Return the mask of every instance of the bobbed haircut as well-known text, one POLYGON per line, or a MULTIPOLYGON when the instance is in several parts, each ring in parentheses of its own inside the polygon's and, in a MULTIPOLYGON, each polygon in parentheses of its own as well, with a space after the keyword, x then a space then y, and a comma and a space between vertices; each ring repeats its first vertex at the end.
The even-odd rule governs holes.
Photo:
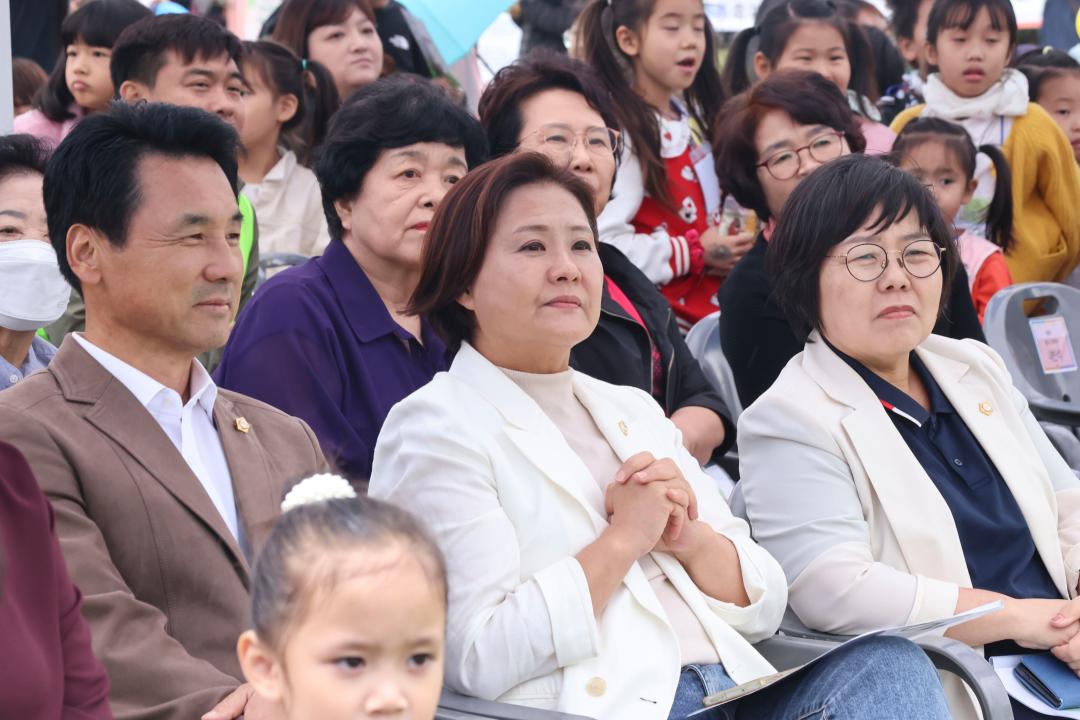
POLYGON ((209 19, 188 14, 169 14, 140 20, 123 31, 114 46, 110 66, 114 88, 118 93, 123 82, 130 80, 154 87, 159 70, 167 63, 167 54, 171 52, 179 56, 183 63, 189 64, 200 58, 206 60, 227 56, 241 67, 243 51, 241 41, 224 27, 209 19))
POLYGON ((437 87, 416 77, 390 76, 365 86, 352 95, 332 119, 323 143, 317 152, 313 169, 319 182, 330 236, 335 242, 341 239, 343 228, 334 202, 355 197, 361 190, 365 176, 384 150, 400 148, 419 143, 438 143, 464 149, 468 166, 472 168, 486 160, 487 147, 483 131, 478 122, 437 87))
POLYGON ((1017 41, 1018 26, 1011 0, 935 0, 928 17, 927 42, 932 45, 936 44, 938 35, 942 30, 955 29, 968 30, 983 7, 988 10, 992 28, 997 31, 1006 30, 1009 36, 1010 48, 1015 48, 1017 41))
POLYGON ((724 106, 713 137, 716 168, 723 190, 735 198, 740 205, 755 212, 762 221, 769 221, 771 214, 755 167, 760 161, 755 143, 757 128, 767 114, 774 111, 784 112, 797 123, 810 126, 822 125, 843 133, 851 152, 858 153, 865 149, 865 141, 857 117, 850 108, 846 98, 836 85, 816 72, 797 70, 787 70, 774 73, 742 94, 733 98, 724 106))
POLYGON ((580 94, 589 106, 600 115, 606 128, 618 130, 619 125, 610 92, 594 70, 583 62, 545 48, 540 48, 498 71, 487 86, 479 101, 479 118, 487 136, 492 157, 500 157, 516 150, 524 121, 520 107, 531 98, 546 91, 560 89, 580 94))
MULTIPOLYGON (((429 534, 414 517, 404 510, 381 500, 362 496, 327 500, 300 506, 284 513, 271 532, 254 565, 251 598, 252 624, 259 639, 278 652, 282 651, 291 630, 295 629, 320 600, 333 593, 334 588, 344 577, 341 570, 341 553, 357 553, 396 546, 420 562, 445 610, 447 603, 447 575, 443 556, 429 534)), ((383 568, 372 567, 370 571, 375 572, 383 568)))
POLYGON ((81 285, 67 261, 66 239, 70 226, 80 224, 99 231, 117 248, 126 245, 129 225, 142 199, 138 170, 140 161, 147 155, 161 155, 173 158, 208 158, 220 166, 235 196, 238 186, 236 156, 239 140, 234 129, 216 116, 198 109, 159 103, 113 103, 109 111, 90 115, 78 124, 56 149, 46 168, 44 179, 44 197, 50 240, 57 254, 61 272, 73 287, 81 291, 81 285))
POLYGON ((44 175, 49 156, 48 146, 37 137, 27 134, 12 134, 0 137, 0 181, 4 180, 11 176, 27 174, 35 174, 44 175))
POLYGON ((584 211, 595 240, 598 236, 592 189, 569 169, 556 167, 547 156, 534 152, 522 152, 507 155, 492 161, 471 172, 453 187, 438 207, 424 240, 419 281, 409 304, 409 313, 427 317, 452 354, 456 354, 463 342, 472 340, 476 327, 475 315, 458 303, 459 298, 472 287, 482 268, 486 253, 504 204, 516 189, 536 185, 553 185, 561 187, 572 195, 584 211))
POLYGON ((1035 102, 1039 100, 1043 83, 1048 80, 1063 77, 1069 74, 1080 72, 1080 63, 1066 52, 1052 47, 1045 47, 1032 50, 1019 57, 1013 65, 1028 78, 1029 101, 1035 102))
POLYGON ((309 59, 308 36, 316 28, 345 22, 354 9, 359 9, 373 24, 376 22, 374 12, 368 0, 286 0, 280 7, 271 39, 290 47, 301 59, 309 59))
POLYGON ((945 312, 948 294, 959 260, 950 230, 930 192, 911 175, 877 157, 851 154, 819 168, 798 185, 786 202, 766 251, 766 267, 771 279, 774 298, 783 311, 796 334, 804 340, 812 330, 821 331, 819 279, 825 258, 836 245, 866 225, 880 231, 914 213, 932 241, 945 250, 942 259, 943 286, 939 315, 945 312))
POLYGON ((34 60, 20 57, 12 57, 13 102, 16 107, 32 105, 39 91, 48 83, 49 77, 41 67, 34 60))
POLYGON ((119 37, 126 28, 138 21, 152 16, 151 11, 136 0, 91 0, 66 18, 61 26, 61 47, 60 54, 47 83, 41 90, 35 101, 37 106, 45 116, 60 123, 75 116, 68 109, 75 100, 66 82, 66 47, 78 41, 93 47, 113 48, 119 37))

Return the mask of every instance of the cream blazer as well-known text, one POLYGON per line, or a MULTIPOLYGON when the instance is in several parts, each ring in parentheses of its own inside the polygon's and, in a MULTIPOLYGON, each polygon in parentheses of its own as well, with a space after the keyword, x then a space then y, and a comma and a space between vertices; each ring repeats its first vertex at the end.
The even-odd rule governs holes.
MULTIPOLYGON (((680 677, 679 643, 643 571, 635 563, 599 618, 594 615, 585 574, 574 556, 607 528, 599 485, 537 403, 470 345, 464 343, 450 368, 392 409, 377 442, 369 492, 411 510, 427 523, 447 558, 450 594, 445 681, 453 689, 476 696, 600 718, 666 720, 680 677)), ((714 484, 682 446, 680 433, 647 393, 574 374, 573 390, 622 461, 641 451, 675 459, 696 493, 702 518, 735 543, 750 604, 745 609, 702 595, 680 563, 666 553, 651 554, 698 618, 730 675, 740 683, 773 671, 751 644, 774 634, 786 607, 786 582, 779 564, 751 539, 745 522, 733 516, 714 484)))
MULTIPOLYGON (((802 353, 790 360, 775 384, 739 417, 740 484, 755 537, 781 562, 790 582, 790 606, 809 627, 831 632, 852 634, 883 626, 920 622, 953 614, 960 589, 972 587, 963 552, 950 509, 866 383, 814 333, 802 353)), ((1075 597, 1080 566, 1080 481, 1052 446, 1011 381, 1000 357, 984 343, 930 336, 916 351, 950 402, 992 460, 1019 504, 1039 553, 1063 599, 1075 597)))

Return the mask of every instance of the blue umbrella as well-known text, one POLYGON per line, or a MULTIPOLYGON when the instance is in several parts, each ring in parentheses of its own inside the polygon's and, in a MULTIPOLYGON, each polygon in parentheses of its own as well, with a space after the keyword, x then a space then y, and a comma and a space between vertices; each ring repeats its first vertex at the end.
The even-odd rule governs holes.
POLYGON ((424 23, 436 46, 447 63, 452 64, 465 55, 496 18, 513 4, 514 0, 400 0, 412 14, 424 23))

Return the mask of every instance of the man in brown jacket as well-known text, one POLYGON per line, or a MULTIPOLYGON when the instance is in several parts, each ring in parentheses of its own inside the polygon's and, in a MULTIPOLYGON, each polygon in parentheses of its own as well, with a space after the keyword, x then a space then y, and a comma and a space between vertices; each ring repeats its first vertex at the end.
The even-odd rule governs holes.
POLYGON ((235 651, 238 635, 247 627, 251 562, 278 514, 283 491, 296 480, 326 468, 316 437, 304 423, 258 401, 218 388, 194 357, 225 342, 237 304, 242 275, 237 198, 236 134, 225 123, 204 111, 159 104, 119 105, 85 119, 61 145, 47 168, 44 189, 50 237, 65 276, 86 300, 86 331, 68 336, 49 367, 0 394, 0 436, 24 453, 55 510, 56 527, 71 575, 85 596, 84 613, 92 628, 94 649, 112 680, 111 703, 118 719, 196 720, 228 698, 212 717, 274 718, 243 683, 235 651))

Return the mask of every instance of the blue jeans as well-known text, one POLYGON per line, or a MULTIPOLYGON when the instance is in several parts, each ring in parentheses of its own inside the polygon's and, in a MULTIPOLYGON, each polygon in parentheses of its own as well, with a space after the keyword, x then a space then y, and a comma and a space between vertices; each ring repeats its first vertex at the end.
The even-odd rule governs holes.
MULTIPOLYGON (((805 671, 740 700, 719 707, 705 717, 711 720, 851 720, 862 718, 877 720, 949 720, 950 716, 938 676, 931 662, 915 644, 899 638, 886 637, 870 639, 835 653, 805 671)), ((704 697, 736 685, 721 665, 691 665, 683 668, 669 720, 682 720, 691 712, 701 709, 704 697)))

